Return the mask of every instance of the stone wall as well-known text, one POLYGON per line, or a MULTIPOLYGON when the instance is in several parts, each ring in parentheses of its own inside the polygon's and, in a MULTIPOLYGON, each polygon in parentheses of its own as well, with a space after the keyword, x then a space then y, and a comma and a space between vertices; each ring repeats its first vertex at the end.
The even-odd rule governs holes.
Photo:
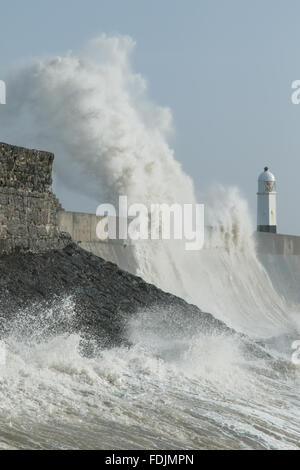
POLYGON ((27 149, 6 144, 0 142, 0 253, 9 253, 17 251, 41 252, 66 246, 67 238, 58 230, 57 215, 59 203, 56 197, 52 192, 52 167, 54 155, 48 152, 27 149))
POLYGON ((283 234, 276 234, 272 233, 256 232, 255 234, 256 248, 258 253, 266 254, 279 255, 300 255, 300 236, 296 236, 283 234))
POLYGON ((97 242, 115 244, 128 245, 132 243, 130 240, 126 240, 126 244, 123 239, 118 239, 120 218, 111 216, 98 216, 95 214, 65 211, 63 210, 58 212, 58 224, 61 231, 69 233, 76 242, 97 242), (97 226, 100 221, 103 221, 106 220, 105 233, 108 229, 109 219, 112 219, 116 227, 116 239, 99 239, 96 230, 97 226))

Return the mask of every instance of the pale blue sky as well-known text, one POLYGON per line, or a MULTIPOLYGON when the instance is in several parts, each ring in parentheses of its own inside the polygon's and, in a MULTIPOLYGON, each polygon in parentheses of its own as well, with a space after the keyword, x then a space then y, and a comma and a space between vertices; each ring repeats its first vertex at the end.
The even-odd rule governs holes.
MULTIPOLYGON (((214 182, 230 185, 238 185, 249 202, 255 222, 257 175, 267 163, 278 179, 278 224, 280 232, 300 234, 298 175, 300 171, 300 107, 291 103, 291 82, 300 78, 300 2, 295 0, 151 0, 8 0, 0 0, 1 25, 0 32, 0 71, 20 59, 81 48, 86 41, 103 32, 129 34, 138 44, 133 58, 135 70, 147 77, 150 96, 156 103, 170 107, 173 111, 176 133, 172 142, 178 159, 188 174, 192 175, 199 195, 214 182)), ((63 190, 60 195, 67 206, 71 204, 63 190)))

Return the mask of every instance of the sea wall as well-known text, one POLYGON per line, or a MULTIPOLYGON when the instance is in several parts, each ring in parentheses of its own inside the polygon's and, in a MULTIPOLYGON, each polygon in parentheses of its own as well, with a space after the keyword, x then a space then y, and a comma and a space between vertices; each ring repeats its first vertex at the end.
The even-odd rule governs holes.
MULTIPOLYGON (((284 296, 292 302, 300 303, 300 292, 299 288, 300 270, 300 237, 288 235, 256 232, 254 236, 256 244, 256 250, 258 259, 268 274, 277 292, 284 296)), ((134 274, 137 273, 138 265, 135 254, 134 244, 117 240, 99 240, 96 233, 96 229, 98 222, 104 218, 91 214, 61 211, 58 215, 58 223, 60 230, 70 233, 73 239, 84 249, 103 259, 114 263, 124 270, 134 274)))
POLYGON ((282 234, 278 234, 259 232, 255 232, 255 238, 257 250, 258 253, 266 254, 281 255, 300 255, 300 236, 295 236, 282 234))
MULTIPOLYGON (((261 233, 259 232, 255 234, 257 257, 265 269, 276 291, 292 303, 300 304, 300 299, 299 281, 300 279, 300 237, 281 234, 261 233)), ((295 306, 295 311, 298 309, 295 306)))
POLYGON ((57 248, 63 248, 66 244, 66 237, 60 233, 57 221, 57 213, 60 206, 56 197, 52 192, 52 167, 54 155, 48 152, 28 149, 11 145, 0 143, 0 253, 8 253, 20 251, 40 252, 57 248))
POLYGON ((68 232, 71 236, 76 242, 99 242, 96 232, 96 228, 98 223, 103 217, 98 216, 91 214, 78 212, 62 211, 58 211, 58 223, 60 230, 64 232, 68 232))
MULTIPOLYGON (((74 241, 82 248, 107 261, 109 261, 117 265, 122 269, 135 275, 137 267, 133 245, 130 241, 106 239, 99 239, 96 232, 97 224, 101 221, 108 223, 108 219, 107 216, 97 216, 94 214, 90 214, 77 212, 59 211, 58 214, 58 226, 61 231, 69 233, 74 241)), ((119 219, 116 217, 116 228, 118 232, 119 219)))
MULTIPOLYGON (((132 246, 129 242, 125 242, 121 240, 112 240, 110 239, 100 240, 96 231, 97 224, 104 219, 108 220, 107 216, 97 216, 94 214, 66 211, 59 211, 58 216, 58 225, 61 231, 68 232, 76 242, 83 243, 89 243, 91 247, 95 244, 117 245, 128 246, 132 246)), ((256 249, 259 254, 288 255, 300 255, 300 236, 295 236, 282 234, 278 234, 259 232, 255 232, 254 236, 256 244, 256 249)), ((119 219, 116 217, 116 226, 118 234, 119 219)))

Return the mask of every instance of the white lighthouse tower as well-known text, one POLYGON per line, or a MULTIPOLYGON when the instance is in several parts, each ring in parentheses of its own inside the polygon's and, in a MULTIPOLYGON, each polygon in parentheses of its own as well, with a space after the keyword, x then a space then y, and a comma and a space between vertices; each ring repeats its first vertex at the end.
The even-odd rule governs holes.
POLYGON ((275 233, 277 232, 276 211, 276 181, 274 175, 270 172, 268 167, 265 167, 263 172, 259 175, 258 182, 257 205, 257 231, 262 232, 268 232, 275 233))

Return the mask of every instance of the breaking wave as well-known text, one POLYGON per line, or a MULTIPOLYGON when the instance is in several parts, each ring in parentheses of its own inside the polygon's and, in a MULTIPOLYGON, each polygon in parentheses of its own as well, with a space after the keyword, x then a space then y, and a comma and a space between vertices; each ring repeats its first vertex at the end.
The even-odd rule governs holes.
MULTIPOLYGON (((236 188, 214 188, 205 198, 207 228, 204 250, 188 253, 180 241, 137 243, 134 249, 134 271, 146 280, 195 304, 209 312, 239 333, 206 333, 182 316, 174 323, 175 312, 142 312, 128 324, 127 334, 132 346, 103 350, 100 345, 93 357, 85 357, 81 350, 82 338, 74 334, 53 336, 40 325, 41 337, 24 334, 29 315, 20 316, 21 328, 8 332, 0 344, 2 353, 0 392, 0 445, 4 448, 226 448, 299 448, 299 415, 298 398, 299 372, 291 361, 290 340, 296 339, 299 331, 289 300, 276 292, 266 272, 257 259, 247 204, 236 188)), ((55 168, 57 180, 99 202, 116 203, 119 195, 127 195, 130 202, 149 203, 196 203, 193 181, 183 171, 168 143, 168 137, 172 131, 171 110, 154 105, 148 97, 145 78, 134 72, 130 59, 135 42, 129 37, 110 37, 103 35, 93 41, 79 54, 69 53, 59 57, 47 58, 16 66, 6 74, 9 90, 6 108, 0 110, 1 139, 23 145, 48 149, 56 153, 55 168)), ((73 309, 64 302, 60 305, 62 318, 73 309)))

